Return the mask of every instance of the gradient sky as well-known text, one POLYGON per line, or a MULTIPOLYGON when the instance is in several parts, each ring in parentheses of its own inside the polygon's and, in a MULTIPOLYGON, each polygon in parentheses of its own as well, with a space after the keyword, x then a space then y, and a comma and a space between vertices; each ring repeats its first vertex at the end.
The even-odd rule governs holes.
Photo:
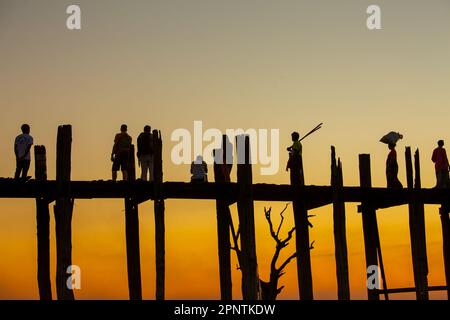
MULTIPOLYGON (((335 145, 344 165, 345 185, 358 185, 358 153, 371 153, 373 185, 385 186, 384 164, 388 149, 377 140, 389 130, 401 131, 405 137, 398 147, 401 180, 405 185, 404 145, 420 149, 422 160, 422 182, 425 187, 433 186, 435 178, 430 156, 438 138, 450 141, 448 110, 450 99, 450 3, 446 0, 405 0, 387 1, 343 0, 278 1, 248 0, 213 1, 201 0, 153 1, 86 0, 82 1, 48 0, 0 0, 0 143, 3 155, 0 159, 0 176, 12 176, 14 169, 13 141, 23 122, 30 123, 35 143, 47 146, 49 178, 55 177, 55 153, 57 125, 73 124, 72 178, 78 180, 109 179, 111 166, 109 159, 113 138, 121 123, 127 123, 134 139, 146 123, 161 130, 164 144, 164 180, 189 181, 188 166, 175 166, 170 159, 170 133, 179 127, 192 130, 193 120, 202 120, 205 128, 280 128, 280 172, 274 176, 261 176, 255 166, 254 182, 288 183, 290 177, 283 170, 287 156, 284 151, 293 129, 303 133, 323 121, 323 129, 303 143, 306 184, 327 185, 330 179, 329 146, 335 145), (82 10, 82 31, 68 31, 65 26, 66 6, 79 3, 82 10), (366 28, 366 8, 375 2, 382 8, 382 30, 370 31, 366 28)), ((216 238, 215 205, 213 201, 170 200, 166 207, 167 263, 167 298, 216 298, 220 297, 216 238)), ((73 222, 73 262, 82 269, 82 290, 75 292, 77 298, 128 298, 127 288, 123 201, 115 200, 76 201, 73 222)), ((34 200, 0 200, 0 298, 37 298, 35 218, 34 200)), ((406 207, 379 211, 379 225, 389 288, 413 286, 407 212, 406 207)), ((336 288, 331 206, 313 210, 311 237, 317 243, 312 253, 313 279, 316 299, 336 298, 336 288)), ((361 218, 354 203, 346 206, 352 299, 365 299, 365 268, 361 218)), ((141 254, 144 298, 154 299, 154 228, 151 202, 140 206, 141 254)), ((437 206, 427 206, 426 214, 430 285, 444 285, 440 226, 437 206)), ((257 246, 260 274, 267 280, 269 263, 274 247, 264 219, 263 206, 272 206, 275 213, 285 204, 257 202, 255 206, 257 246)), ((294 261, 281 281, 286 286, 281 298, 298 298, 294 261)), ((240 274, 233 271, 235 297, 239 297, 240 274)), ((291 216, 286 222, 286 230, 294 224, 291 216)), ((55 262, 52 258, 52 278, 54 283, 55 262)), ((56 255, 52 231, 52 257, 56 255)), ((440 293, 431 293, 434 298, 445 297, 440 293)), ((410 298, 414 295, 394 295, 401 298, 410 298)), ((291 254, 293 243, 284 253, 291 254)))

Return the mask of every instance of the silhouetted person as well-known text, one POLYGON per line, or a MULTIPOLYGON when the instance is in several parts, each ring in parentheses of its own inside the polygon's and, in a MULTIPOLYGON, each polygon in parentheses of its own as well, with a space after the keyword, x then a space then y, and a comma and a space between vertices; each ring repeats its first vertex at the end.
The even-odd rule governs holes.
POLYGON ((127 125, 121 125, 120 133, 116 134, 112 151, 111 158, 112 163, 113 161, 112 170, 112 177, 113 181, 117 181, 117 171, 121 170, 123 175, 123 179, 124 181, 128 180, 128 165, 130 157, 131 146, 132 138, 128 135, 127 130, 127 125))
POLYGON ((233 164, 233 146, 229 140, 227 135, 222 135, 222 145, 221 149, 218 149, 213 152, 214 161, 216 166, 220 169, 221 173, 220 175, 216 175, 216 180, 218 176, 219 177, 223 177, 223 181, 216 181, 219 182, 229 182, 231 181, 230 177, 233 164))
POLYGON ((153 137, 151 133, 151 127, 148 125, 146 125, 143 132, 138 136, 137 143, 138 150, 137 153, 138 160, 141 167, 141 178, 143 181, 147 181, 147 172, 149 177, 149 181, 153 181, 153 137))
POLYGON ((398 178, 398 173, 399 167, 398 169, 397 154, 395 148, 396 145, 392 143, 389 143, 388 146, 390 150, 386 162, 386 169, 387 187, 390 188, 401 188, 403 187, 401 183, 398 178))
POLYGON ((208 170, 206 162, 204 161, 203 160, 202 156, 198 155, 195 161, 192 162, 191 165, 190 173, 192 174, 191 178, 191 182, 207 182, 207 176, 208 170))
POLYGON ((445 148, 443 148, 444 144, 444 140, 438 140, 438 146, 433 152, 432 156, 432 160, 435 164, 436 179, 437 181, 436 188, 445 188, 450 187, 449 168, 449 163, 446 152, 445 148))
POLYGON ((291 183, 298 183, 300 180, 301 160, 302 150, 302 146, 299 140, 300 136, 298 132, 292 132, 291 137, 293 143, 290 147, 286 148, 289 153, 289 157, 288 162, 286 167, 286 171, 290 170, 291 183))
POLYGON ((20 177, 25 180, 27 179, 28 169, 29 171, 31 161, 30 150, 33 143, 33 139, 30 133, 30 126, 27 124, 23 124, 21 127, 22 134, 18 135, 15 140, 14 146, 14 150, 16 158, 16 164, 15 179, 19 179, 20 177))

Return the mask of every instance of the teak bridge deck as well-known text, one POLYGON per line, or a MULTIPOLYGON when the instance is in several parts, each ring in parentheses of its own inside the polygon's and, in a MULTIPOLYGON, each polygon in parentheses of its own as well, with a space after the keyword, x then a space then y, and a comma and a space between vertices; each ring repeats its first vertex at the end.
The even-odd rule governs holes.
POLYGON ((197 199, 216 200, 220 285, 221 299, 232 300, 230 226, 229 205, 237 202, 241 248, 242 295, 244 300, 254 300, 260 298, 257 266, 253 201, 288 201, 293 203, 296 238, 298 285, 300 300, 313 300, 312 275, 310 253, 308 210, 332 204, 333 208, 333 220, 338 300, 350 300, 345 213, 345 202, 361 203, 357 210, 362 213, 366 266, 380 266, 383 279, 383 288, 368 288, 368 300, 378 300, 382 294, 388 300, 390 293, 415 292, 418 300, 429 300, 429 291, 445 290, 450 298, 449 282, 450 278, 450 189, 421 189, 419 151, 415 152, 413 165, 411 150, 408 146, 405 153, 407 177, 407 187, 402 189, 374 188, 371 183, 370 154, 359 155, 360 187, 343 187, 341 160, 336 160, 335 149, 331 146, 331 186, 305 186, 302 162, 297 173, 291 174, 291 184, 252 184, 252 168, 249 160, 250 144, 248 136, 243 136, 245 143, 245 154, 238 154, 237 182, 226 182, 219 164, 214 164, 214 182, 206 183, 163 182, 161 133, 153 130, 154 165, 152 182, 135 180, 134 149, 129 168, 129 181, 70 181, 72 130, 70 124, 58 127, 56 181, 47 180, 46 152, 44 146, 35 146, 35 180, 23 182, 7 178, 0 179, 0 198, 31 198, 36 200, 38 256, 37 270, 40 299, 52 300, 50 273, 49 226, 50 215, 49 204, 54 201, 57 256, 56 287, 58 300, 74 300, 73 290, 66 285, 68 277, 67 268, 72 265, 71 223, 74 199, 124 199, 129 297, 134 300, 142 299, 140 260, 138 204, 150 200, 154 201, 156 260, 156 299, 161 300, 165 299, 165 199, 197 199), (375 210, 407 204, 409 208, 409 224, 415 288, 388 288, 386 285, 375 210), (424 204, 440 205, 446 286, 428 286, 428 266, 426 248, 424 204))

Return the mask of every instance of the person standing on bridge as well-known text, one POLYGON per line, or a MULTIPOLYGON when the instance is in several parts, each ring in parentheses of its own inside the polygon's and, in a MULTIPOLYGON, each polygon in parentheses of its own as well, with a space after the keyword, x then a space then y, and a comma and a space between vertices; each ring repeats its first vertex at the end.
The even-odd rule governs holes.
POLYGON ((389 143, 388 146, 390 150, 386 162, 386 169, 387 187, 390 188, 403 188, 403 184, 399 181, 398 176, 398 169, 397 154, 395 149, 396 145, 395 143, 389 143))
POLYGON ((137 153, 138 160, 141 167, 141 178, 143 181, 147 181, 147 173, 148 171, 149 181, 152 181, 153 173, 153 136, 151 133, 151 127, 148 125, 146 125, 143 132, 138 136, 137 143, 138 150, 137 153))
POLYGON ((443 148, 444 144, 444 140, 438 140, 438 146, 433 152, 432 156, 432 160, 435 164, 436 179, 437 181, 436 188, 445 188, 450 187, 449 168, 449 163, 446 152, 445 148, 443 148))
POLYGON ((300 141, 300 136, 298 132, 294 132, 291 134, 291 138, 293 143, 290 147, 286 148, 289 153, 289 157, 288 162, 286 167, 286 171, 290 170, 291 181, 298 182, 299 178, 301 167, 302 145, 300 141))
POLYGON ((132 138, 128 135, 127 130, 127 125, 123 124, 120 129, 120 133, 116 134, 112 151, 111 158, 112 163, 113 161, 112 170, 112 180, 115 181, 117 180, 117 172, 121 169, 123 176, 123 180, 126 181, 128 180, 128 165, 130 157, 132 138))
POLYGON ((30 126, 27 124, 23 124, 21 127, 22 133, 16 137, 14 145, 14 150, 16 158, 16 165, 15 178, 17 181, 20 177, 24 180, 26 180, 31 161, 30 150, 33 143, 33 138, 30 134, 30 126))

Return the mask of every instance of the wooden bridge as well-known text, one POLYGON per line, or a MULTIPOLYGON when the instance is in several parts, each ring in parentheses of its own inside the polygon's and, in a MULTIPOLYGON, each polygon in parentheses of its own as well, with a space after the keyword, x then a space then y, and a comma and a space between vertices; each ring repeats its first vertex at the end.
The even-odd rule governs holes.
POLYGON ((305 186, 302 163, 298 171, 291 175, 291 184, 252 184, 252 167, 249 160, 250 148, 249 138, 245 137, 245 154, 238 154, 237 182, 228 182, 219 164, 214 164, 215 183, 163 182, 162 141, 160 132, 153 130, 154 160, 153 183, 135 179, 134 151, 129 170, 129 181, 122 182, 104 181, 71 181, 71 157, 72 129, 70 125, 58 127, 56 181, 47 180, 46 156, 45 147, 35 146, 35 180, 22 182, 11 179, 0 179, 0 198, 36 198, 38 256, 37 269, 40 298, 44 300, 52 299, 50 272, 49 227, 50 215, 49 204, 55 202, 54 210, 56 229, 57 265, 56 278, 57 298, 63 300, 74 300, 74 293, 66 284, 68 278, 67 269, 72 263, 71 223, 74 199, 115 198, 124 199, 129 297, 134 300, 142 299, 140 260, 138 204, 150 200, 154 201, 156 261, 156 299, 161 300, 165 299, 165 199, 216 199, 220 287, 222 300, 232 300, 231 268, 230 219, 229 206, 237 202, 242 256, 241 266, 243 300, 254 300, 259 298, 253 201, 292 201, 296 231, 298 285, 300 300, 313 300, 312 272, 311 268, 308 211, 326 205, 333 204, 333 218, 338 299, 349 300, 350 296, 346 230, 345 202, 361 203, 358 209, 362 213, 366 266, 380 266, 384 280, 384 271, 376 215, 377 209, 403 205, 409 205, 409 223, 415 288, 398 288, 368 289, 368 300, 378 300, 380 296, 403 292, 415 292, 417 300, 428 300, 430 291, 445 290, 450 298, 449 284, 450 278, 450 189, 425 189, 421 187, 419 152, 415 153, 413 162, 411 150, 408 146, 405 153, 407 177, 407 189, 374 188, 371 182, 370 155, 365 154, 359 155, 360 187, 343 187, 342 164, 336 157, 334 147, 331 147, 331 186, 305 186), (440 204, 443 241, 443 250, 446 285, 428 287, 428 268, 425 231, 424 204, 440 204))

